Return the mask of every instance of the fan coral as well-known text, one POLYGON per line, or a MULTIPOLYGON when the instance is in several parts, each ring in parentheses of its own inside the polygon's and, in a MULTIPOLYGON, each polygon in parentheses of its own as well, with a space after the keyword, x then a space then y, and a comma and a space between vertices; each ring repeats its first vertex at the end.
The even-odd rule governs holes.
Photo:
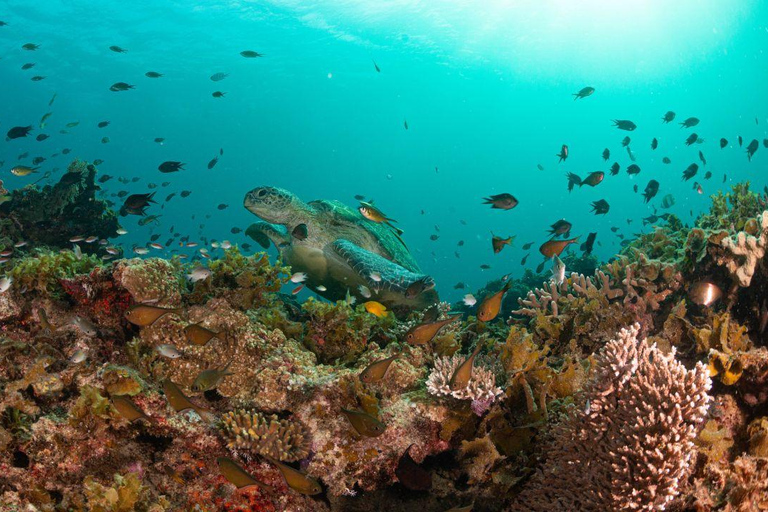
POLYGON ((623 329, 615 340, 610 341, 597 357, 593 375, 576 398, 576 411, 553 429, 545 464, 519 496, 512 510, 547 511, 662 510, 676 497, 690 469, 695 452, 694 440, 697 429, 705 417, 710 399, 708 393, 711 383, 705 366, 699 362, 693 370, 688 370, 674 358, 674 349, 670 355, 665 355, 657 348, 637 339, 640 326, 636 324, 628 329, 623 329))
POLYGON ((454 371, 466 360, 465 356, 459 355, 454 355, 450 357, 439 357, 435 359, 434 367, 426 382, 427 389, 432 395, 441 396, 451 396, 460 400, 472 400, 472 408, 479 415, 487 409, 504 390, 496 386, 496 377, 491 370, 480 365, 476 364, 473 370, 471 379, 465 388, 452 391, 449 384, 454 371))
POLYGON ((725 265, 730 274, 741 287, 748 287, 752 280, 758 263, 765 255, 768 242, 768 211, 764 211, 758 219, 759 224, 758 237, 752 236, 742 231, 734 238, 726 237, 719 243, 726 251, 725 255, 721 255, 716 258, 717 265, 725 265))
POLYGON ((256 411, 237 410, 228 412, 223 416, 222 427, 226 436, 230 438, 228 445, 230 449, 248 449, 260 454, 279 460, 290 462, 305 458, 309 452, 309 441, 306 430, 298 423, 280 419, 275 415, 266 416, 256 411))

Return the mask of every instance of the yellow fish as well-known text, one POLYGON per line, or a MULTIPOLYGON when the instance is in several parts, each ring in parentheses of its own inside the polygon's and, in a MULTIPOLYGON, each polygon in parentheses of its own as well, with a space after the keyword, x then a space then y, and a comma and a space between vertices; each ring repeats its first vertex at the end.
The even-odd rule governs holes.
POLYGON ((218 336, 219 333, 208 329, 200 325, 200 322, 188 325, 184 329, 185 336, 190 343, 197 346, 204 346, 212 339, 218 336))
POLYGON ((363 304, 366 310, 370 313, 380 318, 386 317, 388 313, 386 306, 376 301, 368 301, 363 304))
POLYGON ((322 493, 322 488, 317 480, 310 477, 304 473, 267 456, 263 455, 268 461, 277 466, 285 480, 287 485, 299 493, 307 495, 315 495, 322 493))
POLYGON ((478 341, 476 348, 472 353, 454 372, 449 382, 449 386, 452 391, 455 391, 466 388, 471 379, 474 361, 480 350, 483 344, 478 341))
POLYGON ((21 165, 12 168, 10 172, 14 175, 19 177, 23 177, 28 175, 32 173, 37 173, 37 168, 32 168, 21 165))
POLYGON ((152 423, 156 423, 155 419, 148 416, 132 401, 127 396, 120 395, 112 397, 112 403, 115 408, 120 414, 131 422, 133 422, 139 419, 143 419, 152 423))
POLYGON ((491 296, 485 298, 478 308, 477 318, 484 322, 492 321, 499 313, 501 308, 503 296, 510 287, 510 282, 507 282, 501 290, 491 296))
POLYGON ((377 437, 384 433, 386 429, 386 425, 382 422, 365 412, 350 410, 342 408, 342 411, 348 419, 356 431, 361 435, 367 437, 377 437))
POLYGON ((182 308, 165 308, 143 304, 137 304, 129 308, 125 313, 125 318, 130 322, 135 325, 142 327, 150 326, 156 321, 163 316, 170 313, 178 314, 182 312, 182 308))
POLYGON ((407 343, 414 345, 422 345, 430 342, 443 327, 458 319, 460 319, 462 315, 460 314, 451 316, 447 319, 431 322, 422 323, 414 326, 408 330, 405 336, 407 343))
POLYGON ((388 358, 376 361, 363 370, 359 376, 360 380, 365 383, 372 383, 381 380, 385 375, 391 363, 400 357, 396 355, 388 358))
POLYGON ((233 460, 226 457, 220 457, 216 459, 221 473, 225 478, 226 480, 233 484, 239 489, 257 487, 267 491, 273 491, 272 487, 259 481, 254 478, 235 462, 233 460))

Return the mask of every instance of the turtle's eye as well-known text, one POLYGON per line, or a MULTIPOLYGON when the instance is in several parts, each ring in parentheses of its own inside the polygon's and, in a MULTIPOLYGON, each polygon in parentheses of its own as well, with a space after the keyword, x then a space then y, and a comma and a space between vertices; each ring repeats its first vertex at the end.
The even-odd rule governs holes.
POLYGON ((267 193, 266 189, 261 189, 257 192, 257 196, 261 198, 263 198, 267 193))

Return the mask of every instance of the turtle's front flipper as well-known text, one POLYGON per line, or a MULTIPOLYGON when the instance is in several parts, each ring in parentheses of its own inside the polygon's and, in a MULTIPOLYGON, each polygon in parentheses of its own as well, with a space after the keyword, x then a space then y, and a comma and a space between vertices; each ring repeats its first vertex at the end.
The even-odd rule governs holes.
POLYGON ((336 254, 344 260, 360 276, 368 283, 369 287, 376 290, 384 290, 405 295, 406 291, 411 284, 420 281, 426 282, 426 289, 435 286, 432 278, 423 274, 415 273, 379 255, 364 249, 347 240, 340 239, 333 242, 332 247, 336 254))
POLYGON ((285 228, 282 226, 262 221, 260 221, 250 225, 246 230, 245 234, 254 240, 262 247, 268 249, 271 240, 278 249, 290 244, 290 236, 285 228))

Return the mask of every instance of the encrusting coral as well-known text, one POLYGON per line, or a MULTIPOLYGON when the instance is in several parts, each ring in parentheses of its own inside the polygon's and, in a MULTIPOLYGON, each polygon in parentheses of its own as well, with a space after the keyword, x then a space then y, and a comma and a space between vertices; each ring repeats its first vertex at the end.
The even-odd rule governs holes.
POLYGON ((277 415, 271 415, 267 416, 256 411, 237 410, 228 412, 222 419, 222 428, 225 434, 230 440, 227 446, 231 449, 244 449, 279 460, 291 462, 305 458, 309 453, 309 441, 305 429, 298 423, 279 419, 277 415))
POLYGON ((621 331, 616 339, 608 343, 596 358, 592 376, 578 395, 571 415, 553 429, 551 442, 545 449, 546 462, 518 498, 512 510, 549 511, 662 510, 678 495, 695 458, 694 437, 707 412, 710 384, 705 365, 701 364, 689 371, 675 359, 674 353, 667 355, 637 339, 639 324, 621 331))

